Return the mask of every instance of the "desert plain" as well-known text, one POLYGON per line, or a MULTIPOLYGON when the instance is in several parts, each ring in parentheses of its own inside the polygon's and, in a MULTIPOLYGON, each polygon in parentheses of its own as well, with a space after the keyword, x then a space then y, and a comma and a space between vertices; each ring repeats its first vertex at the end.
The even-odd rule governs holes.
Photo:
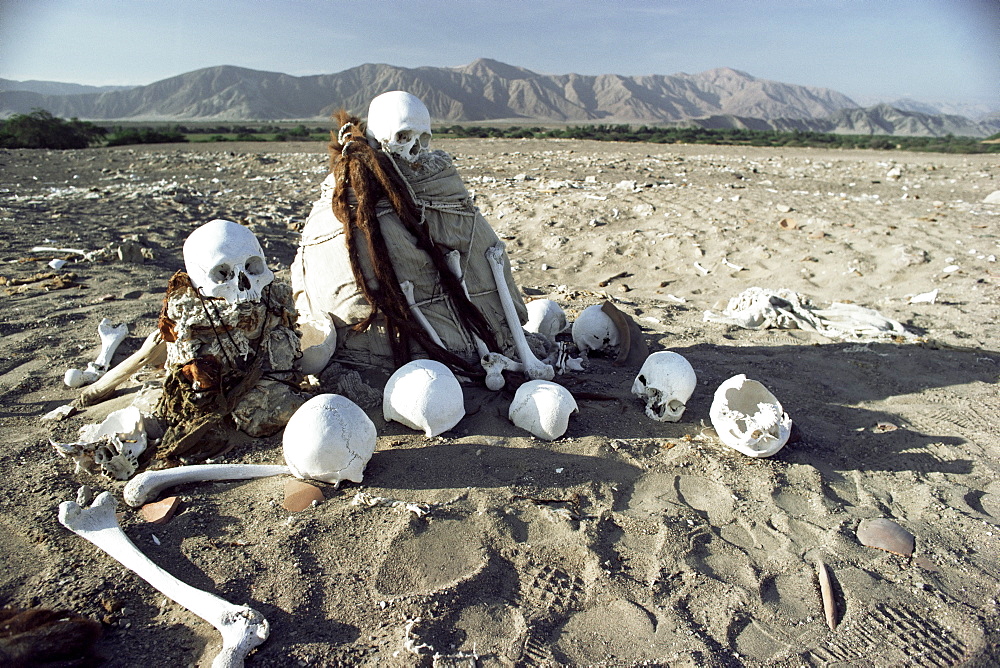
MULTIPOLYGON (((512 392, 465 385, 466 417, 452 430, 430 440, 369 410, 379 441, 361 484, 322 485, 323 502, 296 514, 282 509, 284 478, 183 485, 179 512, 167 524, 146 524, 136 510, 119 504, 121 526, 150 559, 187 583, 260 611, 270 622, 270 637, 247 658, 247 666, 988 666, 1000 662, 1000 205, 983 201, 1000 186, 996 156, 543 140, 442 140, 483 213, 505 242, 524 298, 553 298, 572 320, 584 307, 610 301, 640 324, 649 350, 673 350, 690 361, 699 381, 679 422, 653 422, 631 390, 638 367, 614 365, 614 355, 592 354, 585 370, 556 377, 582 398, 563 438, 536 440, 506 419, 512 392), (910 335, 836 338, 800 329, 750 329, 704 320, 749 287, 792 290, 822 309, 837 301, 864 306, 903 324, 910 335), (750 458, 722 444, 708 418, 714 390, 736 373, 758 380, 776 396, 796 427, 791 442, 769 459, 750 458), (861 522, 889 518, 915 537, 910 557, 863 545, 855 534, 861 522), (428 514, 351 504, 357 492, 428 505, 428 514), (836 624, 826 623, 817 574, 820 561, 831 575, 836 624)), ((241 222, 256 232, 279 279, 287 281, 300 230, 327 170, 326 145, 320 143, 168 145, 62 151, 0 151, 0 555, 0 605, 68 610, 101 622, 104 634, 94 648, 108 666, 208 666, 220 648, 219 632, 59 524, 56 508, 85 484, 121 498, 123 482, 76 471, 48 442, 75 440, 79 429, 130 403, 139 384, 157 376, 148 368, 111 399, 58 421, 42 418, 79 394, 63 384, 64 372, 94 360, 102 317, 130 328, 115 362, 132 353, 155 327, 168 278, 183 265, 180 246, 194 227, 217 217, 241 222)), ((238 443, 222 462, 281 463, 281 434, 238 443)))

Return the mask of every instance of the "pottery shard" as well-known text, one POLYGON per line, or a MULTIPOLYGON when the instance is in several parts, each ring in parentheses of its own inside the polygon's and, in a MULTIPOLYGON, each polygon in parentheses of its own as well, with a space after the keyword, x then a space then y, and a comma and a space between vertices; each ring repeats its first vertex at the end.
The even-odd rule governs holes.
POLYGON ((888 551, 906 557, 910 557, 914 551, 915 543, 914 536, 892 520, 884 518, 878 518, 861 521, 856 533, 858 539, 863 545, 888 551))
POLYGON ((172 518, 176 511, 180 502, 179 497, 175 496, 171 496, 156 502, 143 505, 140 511, 141 515, 146 522, 154 524, 164 524, 172 518))
POLYGON ((315 503, 321 503, 324 499, 323 492, 317 487, 309 483, 296 479, 292 479, 286 482, 284 489, 285 498, 282 505, 284 509, 290 512, 300 512, 310 507, 315 503))

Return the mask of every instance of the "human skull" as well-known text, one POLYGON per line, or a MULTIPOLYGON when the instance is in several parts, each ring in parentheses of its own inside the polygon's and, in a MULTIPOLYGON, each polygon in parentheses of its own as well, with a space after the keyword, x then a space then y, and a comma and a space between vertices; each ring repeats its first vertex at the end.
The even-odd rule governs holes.
POLYGON ((658 351, 649 355, 643 364, 632 386, 632 393, 646 402, 645 413, 654 420, 675 422, 679 420, 696 386, 696 375, 690 363, 680 354, 670 351, 658 351))
POLYGON ((383 394, 383 416, 388 421, 395 421, 413 429, 421 430, 429 438, 454 428, 465 415, 464 397, 461 385, 448 367, 442 363, 434 360, 419 359, 409 362, 395 371, 386 383, 383 394))
POLYGON ((571 331, 572 337, 581 354, 585 355, 591 350, 602 351, 619 345, 620 339, 618 329, 608 314, 604 312, 601 305, 593 305, 584 309, 573 323, 571 331))
POLYGON ((520 385, 508 410, 508 417, 514 425, 531 433, 538 438, 551 441, 560 437, 566 432, 570 416, 579 410, 573 395, 563 386, 547 380, 533 380, 520 385))
POLYGON ((377 441, 376 427, 369 417, 357 404, 338 394, 319 394, 306 401, 289 419, 283 434, 283 451, 285 463, 296 477, 338 485, 343 479, 358 483, 362 482, 364 469, 374 453, 377 441))
POLYGON ((716 391, 710 409, 710 420, 723 443, 750 457, 768 457, 779 451, 787 442, 791 433, 792 422, 775 396, 760 383, 740 374, 722 383, 716 391))
POLYGON ((184 244, 183 253, 186 271, 196 289, 206 296, 222 298, 231 303, 236 303, 260 300, 263 288, 273 282, 274 274, 267 266, 261 246, 252 231, 241 225, 231 221, 216 219, 199 227, 190 234, 184 244))
POLYGON ((431 137, 430 115, 428 110, 421 100, 408 92, 400 91, 393 91, 379 95, 370 102, 367 121, 367 137, 381 148, 385 152, 397 155, 410 162, 414 161, 420 153, 428 148, 431 137))
POLYGON ((541 334, 548 340, 553 341, 557 335, 568 328, 566 314, 558 303, 550 299, 537 299, 528 302, 526 306, 528 319, 524 326, 525 331, 541 334))

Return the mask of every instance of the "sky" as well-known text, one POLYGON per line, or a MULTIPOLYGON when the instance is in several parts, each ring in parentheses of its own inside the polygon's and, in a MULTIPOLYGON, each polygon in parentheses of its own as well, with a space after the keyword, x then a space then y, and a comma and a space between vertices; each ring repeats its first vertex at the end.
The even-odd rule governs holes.
POLYGON ((862 104, 908 97, 923 101, 981 103, 1000 109, 1000 0, 353 0, 0 0, 0 79, 54 81, 95 85, 143 85, 205 67, 232 65, 299 76, 339 72, 366 63, 384 63, 404 67, 460 67, 482 56, 545 74, 691 74, 718 67, 731 67, 763 79, 835 89, 862 104))

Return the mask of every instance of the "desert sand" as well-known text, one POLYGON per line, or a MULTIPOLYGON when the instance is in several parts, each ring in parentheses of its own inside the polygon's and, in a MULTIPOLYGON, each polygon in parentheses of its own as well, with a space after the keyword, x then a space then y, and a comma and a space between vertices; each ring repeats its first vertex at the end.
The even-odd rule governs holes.
MULTIPOLYGON (((285 478, 183 485, 179 512, 165 525, 146 524, 136 510, 120 504, 123 529, 151 559, 184 581, 260 611, 270 621, 270 638, 248 657, 247 666, 345 665, 434 666, 665 665, 694 666, 986 666, 1000 662, 1000 322, 1000 206, 982 203, 1000 184, 996 156, 519 140, 453 140, 434 143, 451 154, 480 208, 507 245, 524 298, 550 297, 574 318, 584 307, 610 300, 641 325, 649 349, 682 353, 697 371, 698 385, 679 423, 654 422, 630 391, 638 368, 613 366, 613 355, 592 355, 587 370, 556 377, 582 398, 563 438, 536 440, 506 419, 512 393, 465 386, 467 415, 456 428, 430 440, 369 410, 380 437, 362 484, 322 485, 324 502, 296 514, 282 509, 285 478), (747 329, 703 320, 749 287, 793 290, 821 308, 840 301, 865 306, 905 325, 912 337, 838 339, 799 329, 747 329), (742 372, 773 392, 797 427, 790 443, 769 459, 752 459, 722 444, 708 419, 713 393, 724 380, 742 372), (910 558, 862 545, 855 533, 862 520, 890 518, 916 537, 910 558), (430 506, 423 518, 399 508, 351 505, 357 491, 430 506), (835 631, 824 620, 816 563, 828 567, 837 610, 835 631)), ((155 326, 167 279, 182 267, 181 246, 190 230, 216 217, 248 224, 262 242, 279 278, 286 281, 302 224, 328 170, 325 144, 269 143, 0 152, 0 276, 0 468, 1 606, 62 608, 102 622, 105 632, 95 648, 109 666, 208 666, 221 645, 218 632, 58 523, 57 507, 85 484, 121 497, 122 482, 75 471, 52 447, 131 401, 138 381, 156 376, 149 369, 110 400, 59 421, 41 418, 78 395, 62 383, 65 369, 83 367, 98 352, 97 325, 104 316, 130 327, 115 362, 132 353, 155 326), (105 253, 37 252, 36 245, 105 253), (55 257, 69 260, 60 271, 46 266, 55 257)), ((281 464, 281 435, 239 443, 222 461, 281 464)))

